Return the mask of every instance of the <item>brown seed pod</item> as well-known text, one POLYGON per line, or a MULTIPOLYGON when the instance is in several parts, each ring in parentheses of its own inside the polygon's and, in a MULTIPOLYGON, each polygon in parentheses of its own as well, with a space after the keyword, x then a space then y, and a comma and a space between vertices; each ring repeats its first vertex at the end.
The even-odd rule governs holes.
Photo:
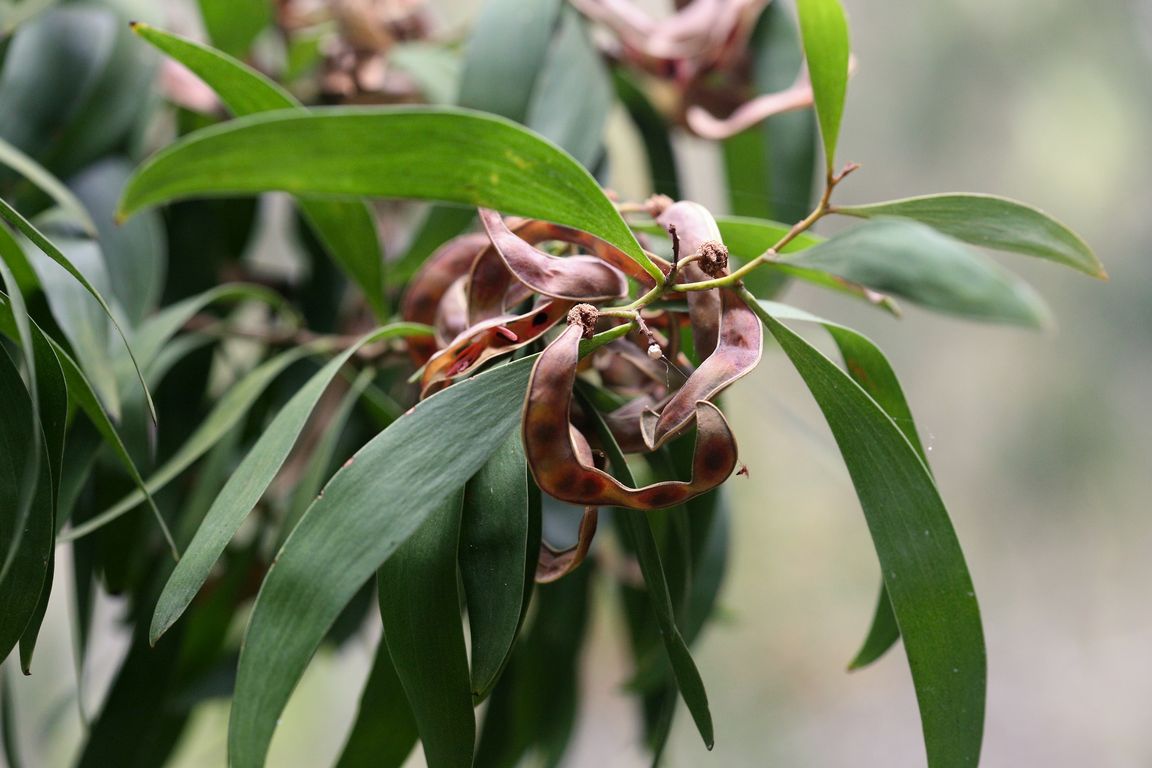
POLYGON ((676 505, 718 486, 736 467, 737 453, 735 440, 722 413, 711 403, 703 400, 696 404, 697 435, 691 482, 664 481, 637 489, 629 488, 581 458, 572 440, 569 417, 582 331, 580 325, 571 325, 538 358, 530 377, 523 418, 523 440, 530 468, 540 488, 557 499, 587 506, 614 506, 644 510, 657 509, 676 505))
MULTIPOLYGON (((436 323, 441 301, 457 278, 467 275, 476 256, 489 242, 485 234, 475 233, 453 238, 436 250, 425 262, 410 282, 400 307, 400 314, 403 320, 431 325, 436 323)), ((438 346, 432 337, 414 337, 408 340, 409 353, 416 364, 421 365, 434 355, 438 346)))
POLYGON ((545 542, 541 543, 535 575, 536 583, 545 584, 554 582, 573 571, 585 560, 597 528, 598 518, 598 507, 586 507, 579 528, 577 544, 561 550, 554 548, 545 542))
MULTIPOLYGON (((707 243, 722 243, 718 227, 710 212, 699 204, 687 201, 679 201, 667 207, 656 221, 670 232, 674 231, 679 244, 679 259, 685 260, 698 254, 707 243)), ((720 312, 720 300, 715 291, 689 291, 687 297, 693 337, 697 354, 702 361, 711 354, 716 345, 720 312)), ((697 261, 691 261, 679 266, 679 283, 705 281, 710 278, 697 261)))
POLYGON ((479 209, 480 218, 490 238, 490 245, 478 255, 472 267, 469 291, 470 317, 473 323, 505 313, 507 307, 525 299, 531 292, 562 299, 580 301, 603 301, 627 294, 627 275, 647 286, 653 285, 652 278, 624 252, 584 232, 539 220, 528 221, 511 230, 494 210, 479 209), (556 257, 534 248, 535 244, 548 241, 570 243, 590 252, 592 256, 556 257))
POLYGON ((451 379, 492 359, 520 348, 538 339, 565 316, 573 306, 571 302, 545 300, 524 315, 499 317, 479 323, 463 331, 447 346, 435 354, 426 364, 421 377, 422 397, 426 397, 448 385, 451 379))
POLYGON ((641 416, 641 426, 645 442, 650 449, 660 446, 671 437, 682 432, 689 424, 696 413, 698 401, 711 399, 724 389, 756 367, 762 355, 763 330, 759 319, 744 303, 734 289, 722 287, 719 291, 722 304, 718 343, 715 350, 690 376, 659 413, 648 411, 641 416))

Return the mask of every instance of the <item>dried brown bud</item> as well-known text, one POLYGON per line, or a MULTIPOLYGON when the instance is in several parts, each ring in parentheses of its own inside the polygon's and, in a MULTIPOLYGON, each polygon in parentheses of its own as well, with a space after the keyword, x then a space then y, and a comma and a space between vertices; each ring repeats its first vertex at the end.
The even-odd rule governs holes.
POLYGON ((590 339, 594 335, 596 323, 599 315, 598 309, 590 304, 578 304, 569 311, 567 317, 567 321, 569 325, 578 325, 582 328, 583 334, 583 338, 590 339))
POLYGON ((717 278, 725 275, 727 270, 729 253, 727 248, 722 242, 709 240, 702 243, 699 249, 699 265, 701 270, 710 277, 717 278))

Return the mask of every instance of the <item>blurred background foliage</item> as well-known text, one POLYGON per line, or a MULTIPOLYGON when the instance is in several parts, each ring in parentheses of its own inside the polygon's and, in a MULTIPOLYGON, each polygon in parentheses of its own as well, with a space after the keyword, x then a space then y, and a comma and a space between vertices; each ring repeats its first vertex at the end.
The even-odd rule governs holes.
MULTIPOLYGON (((1060 0, 904 2, 846 0, 859 67, 850 88, 839 156, 865 166, 839 190, 840 201, 862 203, 942 190, 985 191, 1028 200, 1079 230, 1109 268, 1111 284, 1095 284, 1044 264, 1012 260, 1052 305, 1059 329, 1040 333, 960 322, 906 307, 903 322, 814 290, 796 287, 788 300, 863 331, 881 344, 902 379, 981 595, 991 670, 984 766, 1126 766, 1152 763, 1152 661, 1152 613, 1147 596, 1152 577, 1149 465, 1152 454, 1152 259, 1143 150, 1152 134, 1152 6, 1145 0, 1089 4, 1060 0)), ((903 654, 892 654, 861 673, 843 672, 873 609, 876 564, 853 489, 815 405, 783 357, 772 356, 727 399, 751 476, 730 482, 734 552, 720 617, 694 652, 708 687, 718 732, 715 753, 706 755, 687 716, 676 720, 668 765, 915 766, 924 762, 916 706, 903 654)), ((374 645, 357 637, 338 654, 325 650, 309 669, 278 729, 269 766, 325 765, 340 748, 374 645)), ((604 589, 584 666, 587 690, 570 765, 645 765, 631 703, 617 687, 630 663, 604 589)), ((72 687, 67 592, 56 591, 38 649, 36 678, 18 681, 21 735, 34 765, 66 765, 80 743, 72 687)), ((715 146, 683 137, 677 143, 685 195, 721 212, 728 208, 715 146)), ((96 603, 87 700, 98 701, 126 648, 114 599, 96 603)), ((201 708, 179 748, 177 766, 223 765, 227 702, 201 708)), ((614 157, 611 185, 629 199, 647 194, 637 140, 621 113, 608 126, 614 157)), ((196 36, 200 24, 194 4, 118 0, 124 14, 196 36)), ((467 19, 476 2, 437 2, 442 18, 467 19)), ((257 236, 249 248, 250 259, 272 258, 279 245, 257 236)))

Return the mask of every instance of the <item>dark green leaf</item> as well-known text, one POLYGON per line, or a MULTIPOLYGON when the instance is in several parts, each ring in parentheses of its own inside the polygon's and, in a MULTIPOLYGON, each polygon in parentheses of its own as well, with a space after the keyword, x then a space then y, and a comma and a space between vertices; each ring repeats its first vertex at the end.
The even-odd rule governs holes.
POLYGON ((834 237, 787 260, 788 264, 821 270, 880 291, 903 297, 932 309, 979 320, 1009 323, 1042 328, 1050 322, 1050 313, 1040 297, 1026 283, 991 260, 927 226, 914 222, 890 219, 873 221, 834 237))
POLYGON ((871 624, 867 635, 859 650, 850 663, 848 669, 853 670, 860 669, 873 663, 883 656, 900 638, 900 630, 886 589, 882 580, 880 587, 879 595, 871 624))
POLYGON ((826 164, 830 174, 834 169, 835 156, 849 73, 850 44, 847 22, 840 0, 796 0, 803 46, 808 65, 825 152, 826 164))
MULTIPOLYGON (((707 748, 711 750, 714 744, 713 726, 706 691, 686 643, 676 625, 674 608, 658 545, 646 512, 618 509, 616 513, 633 544, 651 604, 680 693, 707 748)), ((629 487, 636 487, 623 455, 597 411, 597 431, 615 477, 629 487)))
POLYGON ((241 655, 229 737, 231 764, 236 768, 253 768, 262 764, 280 712, 329 626, 359 587, 384 563, 427 517, 463 486, 517 426, 533 358, 526 358, 459 383, 427 399, 371 441, 335 475, 289 536, 264 582, 256 602, 241 655))
POLYGON ((436 200, 497 209, 512 214, 545 219, 587 231, 623 249, 658 280, 661 273, 639 247, 626 224, 590 174, 557 147, 506 120, 461 110, 420 108, 332 109, 299 114, 284 112, 243 118, 192 134, 152 157, 130 182, 120 206, 121 216, 180 198, 252 193, 279 190, 300 194, 391 197, 436 200))
POLYGON ((1030 255, 1061 263, 1095 277, 1107 279, 1107 273, 1088 245, 1066 226, 1039 210, 1009 199, 988 195, 966 194, 941 194, 890 201, 868 205, 837 208, 837 212, 864 218, 890 216, 916 220, 952 237, 980 246, 1030 255))
MULTIPOLYGON (((150 639, 153 643, 179 618, 200 589, 218 558, 279 471, 320 398, 338 372, 357 351, 366 344, 387 338, 423 333, 426 327, 398 324, 379 329, 364 336, 333 359, 294 394, 232 473, 167 582, 152 619, 150 639)), ((232 409, 218 416, 233 425, 273 377, 302 355, 286 353, 252 373, 249 378, 259 376, 250 394, 246 394, 232 409)), ((172 469, 162 468, 148 483, 153 492, 202 452, 198 446, 193 453, 186 445, 179 455, 186 453, 193 458, 177 462, 172 469)), ((220 403, 221 410, 230 396, 246 387, 246 380, 234 386, 220 403)), ((214 413, 204 423, 205 428, 214 420, 214 413)), ((120 504, 112 509, 119 510, 126 505, 120 504)), ((188 445, 197 439, 193 435, 188 445)))
POLYGON ((7 566, 0 578, 0 660, 5 659, 15 646, 36 612, 52 548, 53 526, 51 479, 43 444, 32 436, 39 428, 32 410, 32 401, 18 370, 5 350, 0 349, 0 399, 4 404, 4 418, 0 420, 0 541, 4 542, 7 566), (34 473, 29 484, 28 473, 34 473))
POLYGON ((381 637, 375 656, 372 668, 364 688, 355 722, 336 764, 336 768, 398 768, 403 765, 418 738, 416 724, 388 649, 387 641, 381 637))
POLYGON ((870 530, 906 650, 919 702, 929 767, 977 765, 983 733, 986 675, 984 643, 978 606, 963 555, 946 510, 927 468, 898 426, 856 382, 795 333, 786 328, 746 292, 745 297, 795 365, 825 415, 857 491, 870 530))
POLYGON ((537 557, 529 533, 531 512, 527 465, 519 435, 513 433, 466 485, 461 527, 460 569, 467 602, 471 640, 472 692, 477 701, 485 698, 495 684, 509 657, 525 611, 531 583, 525 584, 527 560, 537 557))
POLYGON ((461 620, 457 562, 463 492, 459 489, 438 505, 381 566, 378 577, 380 610, 389 653, 408 700, 429 768, 467 768, 473 761, 475 726, 466 644, 461 620))
POLYGON ((45 254, 75 278, 98 303, 111 322, 122 340, 135 369, 136 375, 144 394, 152 421, 156 421, 155 407, 139 366, 136 361, 131 348, 124 333, 104 298, 58 248, 53 244, 36 228, 2 199, 0 199, 0 216, 14 226, 30 240, 45 254))
POLYGON ((328 341, 322 340, 311 344, 292 348, 277 355, 254 369, 229 388, 213 409, 183 445, 159 468, 146 481, 143 489, 137 489, 93 518, 61 535, 60 541, 71 541, 89 534, 135 508, 147 499, 145 492, 154 494, 170 482, 223 438, 249 411, 268 386, 287 368, 307 356, 323 351, 328 345, 328 341))
MULTIPOLYGON (((384 295, 383 258, 373 216, 364 203, 357 201, 301 198, 299 202, 301 211, 326 250, 359 286, 380 318, 386 317, 387 309, 384 295)), ((137 22, 132 28, 138 35, 194 72, 212 88, 233 114, 239 117, 270 111, 299 108, 300 104, 294 97, 268 78, 238 61, 213 49, 137 22)), ((221 0, 209 0, 216 6, 221 0)))

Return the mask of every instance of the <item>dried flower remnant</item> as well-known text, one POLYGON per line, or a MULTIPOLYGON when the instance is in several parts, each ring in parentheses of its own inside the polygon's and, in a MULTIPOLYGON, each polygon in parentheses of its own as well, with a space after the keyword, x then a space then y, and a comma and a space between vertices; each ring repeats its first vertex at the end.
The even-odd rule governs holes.
POLYGON ((770 0, 694 0, 678 4, 677 13, 657 21, 632 0, 573 0, 573 4, 591 19, 606 27, 615 37, 607 53, 625 65, 664 82, 676 95, 669 117, 700 137, 716 140, 728 138, 774 115, 811 106, 814 98, 807 72, 802 70, 789 88, 769 94, 755 94, 748 43, 754 26, 770 0))

